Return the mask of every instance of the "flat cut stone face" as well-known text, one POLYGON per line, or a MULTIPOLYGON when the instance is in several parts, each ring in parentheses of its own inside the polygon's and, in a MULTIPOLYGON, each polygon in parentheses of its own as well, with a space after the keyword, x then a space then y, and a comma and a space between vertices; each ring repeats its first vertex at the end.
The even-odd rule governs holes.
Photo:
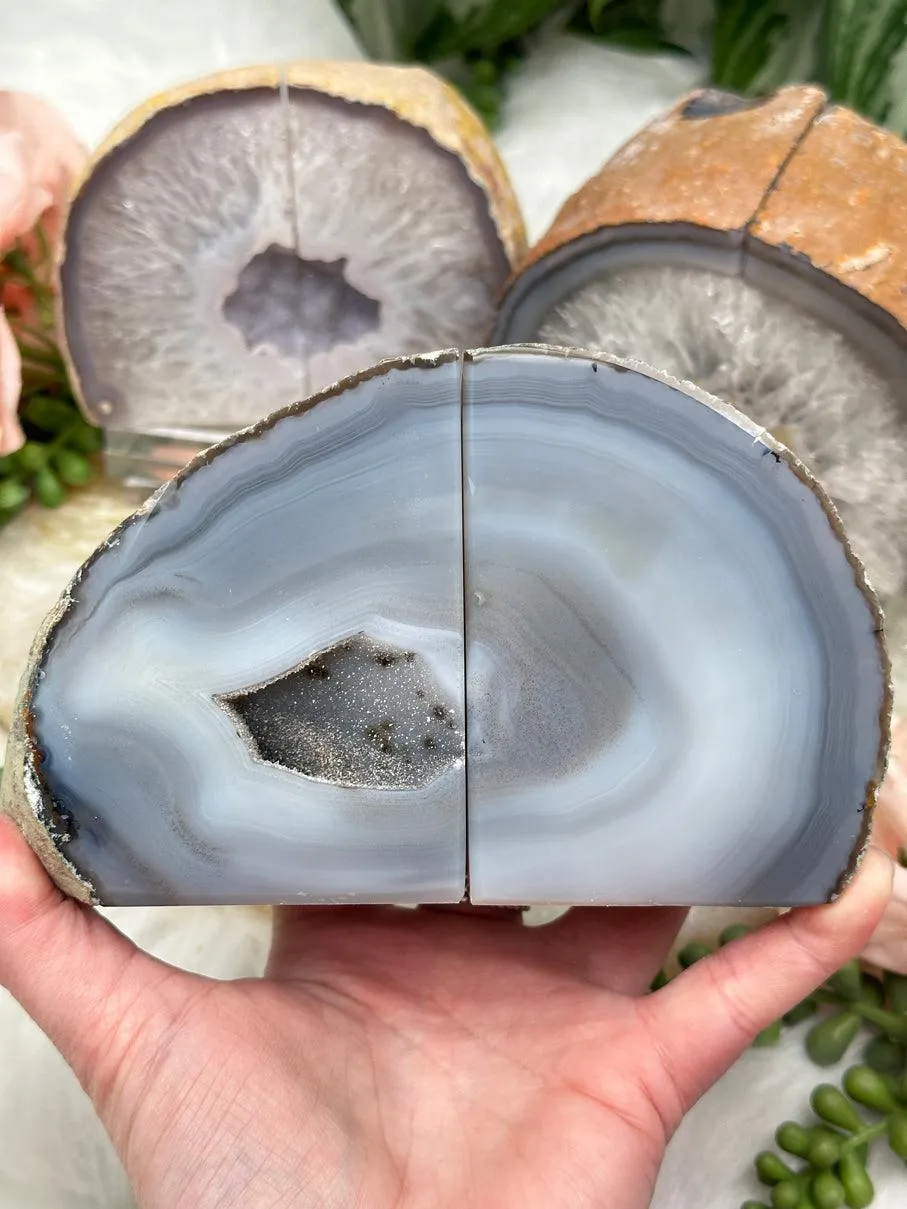
POLYGON ((677 387, 580 356, 559 360, 518 349, 508 356, 481 352, 467 369, 464 388, 467 761, 471 899, 479 903, 543 902, 777 904, 827 898, 861 835, 866 785, 880 742, 879 705, 885 693, 871 612, 819 500, 779 453, 677 387))
MULTIPOLYGON (((356 67, 345 83, 365 89, 361 101, 336 93, 339 79, 329 72, 325 90, 292 84, 290 68, 229 75, 146 115, 95 164, 69 211, 61 278, 63 330, 86 409, 107 427, 134 431, 171 426, 232 431, 390 356, 476 342, 487 334, 511 263, 492 213, 498 205, 470 175, 471 155, 461 157, 420 123, 418 105, 410 120, 374 96, 375 80, 392 86, 393 70, 356 67)), ((419 72, 435 118, 448 112, 447 89, 439 79, 419 72)), ((494 154, 483 128, 476 157, 490 165, 494 154)), ((494 166, 490 174, 503 189, 503 171, 494 166)))
POLYGON ((165 489, 151 513, 127 526, 86 574, 78 590, 79 607, 60 625, 35 705, 44 779, 73 822, 65 853, 109 902, 459 901, 465 888, 465 774, 462 753, 463 677, 459 366, 455 355, 375 376, 276 424, 165 489), (295 767, 303 753, 295 739, 285 743, 288 688, 256 693, 328 652, 339 679, 320 681, 321 704, 310 696, 299 718, 340 730, 335 755, 345 750, 357 785, 315 763, 306 776, 295 767), (418 679, 458 722, 438 760, 421 759, 417 775, 390 785, 390 757, 351 730, 391 719, 403 729, 416 723, 418 679), (369 662, 369 645, 376 656, 400 650, 416 657, 405 673, 369 662))
MULTIPOLYGON (((819 492, 789 455, 736 412, 653 374, 607 360, 535 347, 444 354, 380 368, 225 445, 162 491, 148 511, 124 525, 83 571, 35 666, 26 701, 37 747, 20 746, 15 776, 43 793, 28 809, 55 813, 58 848, 104 902, 458 902, 712 903, 785 904, 833 896, 860 849, 886 735, 887 689, 877 610, 819 492)), ((3 783, 5 809, 16 811, 12 777, 3 783)))

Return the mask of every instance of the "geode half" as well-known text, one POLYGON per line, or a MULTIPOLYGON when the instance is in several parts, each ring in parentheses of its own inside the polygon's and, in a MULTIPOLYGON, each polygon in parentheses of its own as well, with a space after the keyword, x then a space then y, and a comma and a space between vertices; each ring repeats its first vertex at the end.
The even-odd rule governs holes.
POLYGON ((241 902, 720 903, 785 905, 833 898, 858 860, 885 760, 889 710, 888 671, 878 608, 827 498, 792 454, 732 408, 642 366, 583 353, 529 346, 388 361, 241 432, 200 456, 117 529, 80 570, 38 636, 22 686, 2 791, 3 808, 16 817, 59 885, 81 898, 108 903, 241 902))

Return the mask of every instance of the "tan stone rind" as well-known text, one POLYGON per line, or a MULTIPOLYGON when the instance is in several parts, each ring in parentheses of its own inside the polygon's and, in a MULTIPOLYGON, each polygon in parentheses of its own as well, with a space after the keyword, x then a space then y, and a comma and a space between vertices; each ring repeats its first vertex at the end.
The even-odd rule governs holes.
POLYGON ((685 98, 665 115, 653 121, 627 143, 564 204, 548 231, 529 253, 520 269, 525 269, 562 246, 603 228, 635 224, 685 223, 723 232, 743 231, 754 215, 788 157, 825 103, 824 93, 815 87, 797 86, 783 89, 764 102, 719 116, 690 117, 683 114, 693 100, 706 94, 699 92, 685 98))
POLYGON ((892 315, 903 326, 907 327, 907 145, 893 133, 881 129, 846 108, 834 106, 817 116, 750 227, 750 236, 780 250, 806 257, 813 266, 837 279, 892 315))
MULTIPOLYGON (((312 60, 233 69, 203 77, 152 96, 125 116, 93 153, 74 186, 70 203, 74 204, 102 159, 132 137, 161 110, 176 107, 194 98, 216 92, 280 87, 284 81, 291 87, 308 88, 349 102, 385 108, 407 123, 425 130, 438 145, 460 159, 469 177, 485 196, 491 218, 510 264, 515 267, 527 251, 525 229, 515 192, 489 132, 479 117, 457 91, 432 72, 420 67, 400 67, 373 63, 312 60)), ((84 409, 84 399, 78 369, 70 355, 65 337, 59 271, 66 258, 65 229, 57 263, 57 337, 74 391, 84 409)))

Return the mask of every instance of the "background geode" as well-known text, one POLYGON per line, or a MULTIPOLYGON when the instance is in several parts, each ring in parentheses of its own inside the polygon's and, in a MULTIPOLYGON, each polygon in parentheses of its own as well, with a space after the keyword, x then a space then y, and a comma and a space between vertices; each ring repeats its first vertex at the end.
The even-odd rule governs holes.
POLYGON ((640 132, 567 202, 508 287, 496 333, 498 340, 535 339, 638 357, 727 399, 797 452, 833 497, 848 533, 891 614, 896 663, 904 666, 903 600, 907 582, 907 398, 905 387, 907 300, 901 285, 907 266, 907 146, 894 135, 833 104, 816 88, 792 86, 761 102, 709 90, 694 93, 640 132))
POLYGON ((421 68, 335 62, 302 62, 236 70, 193 81, 142 104, 119 123, 92 158, 70 206, 60 267, 60 327, 74 388, 87 415, 108 429, 108 464, 113 472, 151 486, 175 472, 196 450, 385 356, 485 341, 505 278, 526 248, 522 220, 508 179, 487 130, 457 92, 434 74, 421 68))

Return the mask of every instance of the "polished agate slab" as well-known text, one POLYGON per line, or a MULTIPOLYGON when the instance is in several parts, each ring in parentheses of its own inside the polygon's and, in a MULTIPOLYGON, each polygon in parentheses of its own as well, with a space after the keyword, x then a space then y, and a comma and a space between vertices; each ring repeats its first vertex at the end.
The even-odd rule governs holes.
POLYGON ((878 753, 884 678, 875 641, 876 617, 861 594, 825 506, 794 466, 764 436, 676 388, 609 364, 515 352, 505 357, 481 353, 465 380, 464 441, 466 475, 468 780, 471 897, 475 902, 785 903, 826 898, 861 834, 868 777, 878 753))
POLYGON ((59 883, 73 894, 106 902, 371 902, 787 904, 833 898, 858 860, 886 751, 889 696, 880 614, 828 500, 793 455, 731 408, 641 366, 532 345, 390 362, 244 432, 199 458, 111 536, 85 566, 39 636, 16 714, 2 797, 59 883))
MULTIPOLYGON (((44 758, 40 771, 67 828, 66 857, 106 903, 395 900, 402 893, 425 902, 459 900, 465 880, 465 802, 459 403, 459 368, 455 354, 444 361, 389 371, 278 420, 163 491, 146 511, 120 529, 72 588, 74 604, 55 629, 34 697, 35 738, 44 758), (380 649, 412 654, 428 693, 364 653, 353 671, 372 700, 372 726, 403 717, 432 733, 431 707, 440 705, 454 717, 458 735, 418 788, 396 783, 385 758, 370 782, 350 784, 323 766, 310 777, 263 757, 234 699, 282 676, 362 632, 380 649)), ((330 716, 320 738, 332 741, 330 716)))

